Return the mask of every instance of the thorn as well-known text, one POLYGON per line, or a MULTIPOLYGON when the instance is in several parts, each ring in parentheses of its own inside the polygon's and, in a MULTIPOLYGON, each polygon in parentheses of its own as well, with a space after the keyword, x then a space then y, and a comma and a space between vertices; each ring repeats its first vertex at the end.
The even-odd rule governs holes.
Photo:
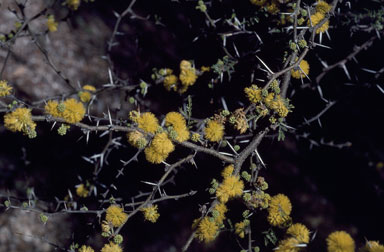
POLYGON ((273 71, 271 71, 269 67, 256 55, 256 56, 260 61, 266 68, 270 73, 270 74, 274 74, 273 71))
POLYGON ((342 64, 341 66, 343 69, 349 80, 351 80, 350 75, 345 64, 342 64))

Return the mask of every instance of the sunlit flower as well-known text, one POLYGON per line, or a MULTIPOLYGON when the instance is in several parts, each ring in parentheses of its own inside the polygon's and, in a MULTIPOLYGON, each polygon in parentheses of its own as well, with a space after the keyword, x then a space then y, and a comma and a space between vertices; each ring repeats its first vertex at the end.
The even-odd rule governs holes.
POLYGON ((144 135, 140 132, 136 130, 135 131, 127 133, 128 142, 133 146, 139 149, 145 148, 148 142, 144 135))
POLYGON ((84 245, 82 245, 78 251, 79 252, 94 252, 94 249, 93 251, 92 247, 84 245))
POLYGON ((154 134, 157 130, 159 126, 158 120, 157 119, 153 113, 149 112, 144 112, 146 113, 142 113, 137 119, 138 127, 146 132, 154 134))
POLYGON ((262 99, 262 90, 255 85, 250 86, 252 87, 246 87, 244 90, 245 93, 250 102, 255 103, 257 103, 261 101, 262 99))
POLYGON ((346 232, 344 231, 335 231, 328 236, 326 240, 327 242, 327 248, 328 252, 354 252, 355 250, 355 243, 351 236, 346 232))
POLYGON ((79 184, 81 185, 78 185, 76 189, 76 193, 79 197, 83 197, 84 198, 88 196, 89 192, 89 189, 88 191, 84 184, 79 184))
POLYGON ((112 242, 108 243, 110 244, 105 244, 101 250, 101 252, 121 252, 123 251, 121 247, 118 245, 112 242))
POLYGON ((302 60, 299 65, 300 69, 294 70, 293 68, 291 71, 291 76, 294 78, 298 79, 303 78, 307 75, 308 77, 309 71, 309 65, 307 61, 306 60, 302 60))
POLYGON ((83 104, 72 98, 69 98, 63 102, 63 104, 65 108, 60 117, 61 117, 68 123, 72 123, 72 124, 80 122, 84 117, 85 113, 85 108, 83 104))
POLYGON ((10 95, 11 91, 12 91, 12 87, 8 85, 7 81, 3 80, 1 80, 0 83, 0 97, 4 97, 5 96, 10 95))
POLYGON ((204 130, 206 140, 207 139, 213 142, 218 142, 223 138, 224 134, 224 125, 214 120, 209 120, 204 130))
POLYGON ((278 247, 274 249, 274 251, 281 252, 298 252, 300 247, 299 246, 299 241, 294 238, 290 238, 282 240, 278 243, 278 247))
POLYGON ((290 226, 287 231, 287 234, 291 236, 296 239, 299 243, 308 243, 309 241, 309 231, 305 225, 298 223, 297 223, 290 226))
POLYGON ((333 7, 326 2, 321 0, 316 3, 316 12, 319 12, 325 14, 329 12, 331 9, 333 7))
POLYGON ((165 88, 166 88, 169 92, 172 88, 174 92, 175 91, 177 90, 177 84, 178 78, 177 76, 172 74, 173 75, 169 75, 165 77, 164 78, 164 79, 163 83, 165 88))
POLYGON ((209 217, 204 217, 200 222, 196 231, 196 235, 199 240, 208 243, 213 241, 216 237, 218 233, 219 229, 219 227, 216 222, 209 217))
POLYGON ((4 117, 4 126, 11 131, 16 132, 23 132, 25 135, 32 136, 32 134, 36 134, 35 130, 36 124, 32 119, 31 110, 27 108, 18 108, 13 111, 14 112, 7 113, 4 117))
POLYGON ((186 124, 186 120, 184 118, 180 113, 176 112, 170 112, 166 115, 165 120, 165 126, 167 127, 171 126, 176 133, 177 133, 176 140, 180 142, 182 142, 188 140, 190 135, 189 131, 186 124))
POLYGON ((148 206, 141 209, 141 210, 143 213, 145 220, 147 220, 153 223, 155 223, 159 217, 161 215, 158 212, 158 206, 156 205, 150 205, 148 206))
POLYGON ((226 177, 216 190, 216 196, 222 203, 226 203, 229 199, 234 198, 239 196, 243 193, 244 185, 243 181, 241 180, 239 176, 235 176, 231 175, 231 176, 226 177))
POLYGON ((232 164, 227 166, 223 169, 223 170, 221 174, 223 178, 225 178, 231 176, 234 170, 234 166, 232 164))
POLYGON ((268 212, 269 212, 268 219, 269 223, 273 226, 280 226, 290 220, 290 216, 289 216, 292 210, 292 206, 290 201, 288 197, 283 194, 279 194, 272 197, 269 205, 268 212))
POLYGON ((158 164, 165 160, 172 151, 174 151, 174 145, 165 132, 163 132, 155 135, 149 147, 145 148, 144 152, 147 160, 148 161, 152 163, 158 164))
POLYGON ((106 211, 106 220, 111 223, 114 227, 118 227, 125 223, 128 217, 129 216, 125 213, 124 212, 122 208, 117 205, 112 205, 108 207, 106 211))

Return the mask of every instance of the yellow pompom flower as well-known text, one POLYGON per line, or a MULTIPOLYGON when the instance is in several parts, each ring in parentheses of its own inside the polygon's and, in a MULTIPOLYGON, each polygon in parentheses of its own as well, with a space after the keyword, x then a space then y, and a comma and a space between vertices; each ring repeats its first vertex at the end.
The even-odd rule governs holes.
POLYGON ((193 133, 191 137, 191 140, 194 142, 198 142, 199 141, 201 137, 199 133, 193 133))
POLYGON ((305 225, 298 223, 297 223, 290 226, 287 231, 287 234, 291 236, 296 239, 299 243, 309 243, 309 231, 305 225))
POLYGON ((324 14, 328 13, 331 9, 332 7, 326 2, 321 0, 317 2, 316 7, 316 12, 320 12, 320 13, 324 14))
POLYGON ((8 85, 7 81, 3 80, 1 80, 0 83, 0 97, 4 97, 5 96, 10 95, 11 91, 12 91, 12 87, 8 85))
POLYGON ((374 241, 367 241, 365 246, 360 250, 363 252, 384 252, 384 246, 379 243, 380 242, 374 241))
POLYGON ((190 134, 186 124, 186 120, 184 118, 180 113, 176 112, 170 112, 166 115, 165 120, 165 126, 167 127, 172 126, 175 131, 177 134, 176 140, 180 142, 182 142, 188 140, 190 136, 190 134))
POLYGON ((66 5, 67 3, 68 7, 74 10, 77 10, 80 5, 81 1, 82 0, 66 0, 66 5))
POLYGON ((174 152, 174 145, 165 132, 163 132, 155 135, 149 147, 148 147, 144 150, 147 161, 152 162, 150 163, 158 164, 164 161, 173 150, 174 152))
POLYGON ((344 231, 335 231, 328 236, 326 240, 327 244, 327 251, 330 252, 354 252, 355 250, 355 243, 351 236, 346 232, 344 231))
POLYGON ((302 60, 299 65, 300 67, 301 68, 296 70, 292 69, 291 72, 291 76, 294 78, 298 79, 303 78, 307 75, 308 77, 309 71, 309 65, 307 61, 306 60, 302 60))
POLYGON ((239 176, 231 176, 233 175, 226 177, 222 183, 219 186, 216 191, 216 196, 219 200, 220 202, 225 203, 230 199, 233 198, 237 197, 242 195, 244 187, 244 183, 243 182, 240 178, 239 176))
POLYGON ((180 63, 180 71, 188 70, 192 68, 192 66, 191 62, 186 60, 182 60, 180 63))
POLYGON ((129 216, 125 213, 124 212, 122 208, 117 205, 112 205, 108 207, 106 211, 106 220, 110 223, 115 227, 118 227, 125 223, 128 217, 129 216))
POLYGON ((157 130, 159 126, 158 120, 157 119, 153 113, 149 112, 146 112, 142 114, 137 118, 138 127, 146 132, 154 134, 157 130))
POLYGON ((63 102, 63 104, 65 108, 63 112, 61 113, 61 117, 68 123, 72 123, 72 124, 80 122, 84 117, 86 111, 84 105, 71 97, 63 102))
POLYGON ((250 0, 251 3, 257 6, 263 6, 266 2, 268 0, 250 0))
POLYGON ((286 195, 282 194, 278 194, 278 195, 273 196, 270 201, 268 211, 269 213, 268 218, 268 222, 273 226, 280 226, 290 220, 290 216, 289 216, 292 210, 292 206, 290 201, 288 197, 286 195))
POLYGON ((234 166, 232 164, 227 166, 223 169, 223 170, 221 174, 224 179, 227 177, 231 176, 234 170, 234 166))
POLYGON ((244 89, 244 91, 248 99, 251 103, 257 103, 261 101, 262 99, 262 90, 255 85, 250 86, 252 87, 248 87, 244 89))
POLYGON ((278 245, 278 247, 274 249, 274 251, 281 252, 298 252, 300 248, 299 246, 299 242, 294 238, 290 238, 282 240, 281 240, 278 245))
POLYGON ((207 243, 212 242, 216 237, 218 235, 219 227, 215 221, 208 217, 204 217, 200 222, 196 231, 196 237, 201 241, 203 241, 207 243))
POLYGON ((186 86, 190 86, 192 85, 196 82, 197 78, 196 72, 194 68, 190 68, 192 69, 182 70, 179 76, 180 82, 181 80, 182 85, 186 86))
POLYGON ((128 142, 133 146, 139 149, 145 148, 148 142, 144 135, 140 132, 136 130, 135 131, 127 133, 128 142))
POLYGON ((280 10, 277 3, 274 1, 270 2, 272 3, 268 3, 266 7, 268 13, 269 12, 271 14, 277 14, 280 10))
POLYGON ((218 142, 223 138, 224 134, 224 125, 214 120, 209 120, 204 130, 205 138, 212 142, 218 142))
POLYGON ((80 91, 78 94, 80 100, 84 103, 86 103, 90 101, 92 97, 92 94, 90 92, 84 91, 80 91))
POLYGON ((54 117, 59 117, 61 116, 61 112, 59 112, 58 107, 58 102, 53 100, 49 100, 46 104, 44 110, 45 108, 45 112, 50 115, 54 117))
POLYGON ((81 184, 77 186, 76 190, 76 194, 80 197, 86 198, 88 196, 89 192, 89 189, 88 191, 84 184, 81 184))
MULTIPOLYGON (((310 16, 310 21, 308 21, 308 25, 311 25, 312 23, 312 27, 316 26, 319 23, 325 18, 325 15, 321 12, 316 12, 316 13, 310 16)), ((325 23, 316 30, 316 34, 319 34, 321 32, 325 32, 329 27, 329 21, 328 19, 325 23)))
POLYGON ((101 252, 121 252, 123 251, 121 247, 118 245, 112 242, 108 243, 110 244, 105 244, 101 250, 101 252))
POLYGON ((94 252, 94 249, 93 251, 92 247, 84 245, 83 246, 82 245, 78 251, 79 252, 94 252))
POLYGON ((54 15, 49 15, 47 19, 47 26, 49 31, 52 32, 53 32, 57 31, 58 25, 58 24, 55 20, 54 15))
POLYGON ((30 135, 35 132, 36 124, 32 119, 31 110, 27 108, 18 108, 13 111, 14 112, 7 113, 4 117, 4 126, 8 129, 13 132, 22 132, 26 135, 30 135))
POLYGON ((148 206, 141 209, 141 210, 143 213, 145 220, 147 220, 153 223, 155 223, 159 217, 161 215, 158 212, 158 206, 156 205, 150 205, 148 206))
POLYGON ((169 75, 164 78, 163 84, 165 88, 166 88, 169 92, 172 88, 174 92, 175 91, 177 90, 177 84, 178 78, 177 76, 172 74, 173 75, 169 75))

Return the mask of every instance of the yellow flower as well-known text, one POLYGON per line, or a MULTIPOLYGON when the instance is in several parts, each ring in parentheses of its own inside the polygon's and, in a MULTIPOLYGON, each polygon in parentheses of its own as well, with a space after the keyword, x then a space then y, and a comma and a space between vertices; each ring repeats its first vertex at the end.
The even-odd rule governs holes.
POLYGON ((69 5, 67 6, 74 10, 77 10, 81 2, 81 0, 66 0, 66 4, 69 5))
POLYGON ((194 68, 190 68, 192 69, 182 70, 179 76, 180 82, 181 80, 182 85, 186 86, 190 86, 194 84, 196 82, 197 78, 197 76, 194 68))
POLYGON ((186 60, 182 60, 180 63, 180 69, 181 71, 191 69, 192 67, 192 66, 191 62, 186 60))
POLYGON ((282 252, 295 252, 299 251, 299 242, 294 238, 290 238, 282 240, 281 240, 278 245, 278 247, 273 251, 282 252))
POLYGON ((86 103, 90 101, 92 97, 92 94, 90 92, 84 91, 80 91, 78 94, 78 95, 80 99, 83 103, 86 103))
POLYGON ((219 225, 221 225, 223 222, 225 218, 225 214, 228 210, 225 204, 223 203, 217 203, 214 207, 212 211, 212 214, 214 218, 216 223, 219 225))
POLYGON ((144 150, 147 161, 151 162, 152 163, 158 164, 165 160, 172 151, 174 151, 174 146, 171 140, 170 140, 165 132, 163 132, 155 135, 149 147, 148 147, 144 150))
POLYGON ((262 90, 255 85, 250 86, 252 87, 248 87, 244 89, 244 91, 246 95, 250 102, 255 103, 257 103, 261 101, 262 99, 262 90))
POLYGON ((79 184, 81 185, 78 185, 76 189, 76 193, 79 197, 83 197, 84 198, 88 196, 89 190, 88 191, 84 184, 79 184))
POLYGON ((245 236, 245 230, 247 226, 247 223, 244 221, 240 222, 235 224, 235 232, 240 238, 244 238, 245 236))
POLYGON ((93 251, 92 247, 84 245, 83 246, 82 245, 78 251, 79 252, 94 252, 94 249, 93 251))
POLYGON ((141 210, 143 213, 145 220, 147 220, 153 223, 155 223, 159 217, 161 215, 158 212, 158 206, 156 205, 150 205, 148 206, 141 209, 141 210))
POLYGON ((244 184, 242 180, 241 180, 239 176, 229 176, 225 178, 224 179, 224 180, 219 186, 216 191, 216 197, 221 201, 219 202, 225 203, 230 199, 239 196, 241 196, 243 192, 244 184))
POLYGON ((276 95, 272 92, 270 93, 268 93, 266 97, 265 97, 263 101, 266 106, 270 108, 271 108, 273 100, 274 100, 274 95, 276 95))
POLYGON ((147 144, 148 142, 147 140, 142 133, 136 130, 135 131, 127 133, 128 142, 133 146, 139 149, 140 149, 144 148, 147 144))
POLYGON ((83 104, 72 98, 66 99, 63 103, 65 107, 64 111, 61 113, 61 117, 68 123, 72 123, 72 124, 80 122, 83 118, 85 114, 85 109, 83 104))
POLYGON ((220 123, 214 120, 209 120, 207 123, 205 130, 204 128, 205 138, 208 139, 210 141, 214 142, 218 142, 223 138, 224 134, 224 126, 220 123))
POLYGON ((263 6, 266 2, 268 0, 250 0, 251 3, 257 6, 263 6))
POLYGON ((275 100, 270 104, 270 108, 271 108, 277 112, 280 117, 286 117, 289 111, 285 104, 283 99, 279 96, 281 95, 277 95, 275 100))
POLYGON ((178 79, 178 77, 177 76, 172 74, 173 75, 169 75, 165 77, 163 83, 165 88, 166 88, 169 92, 172 88, 174 92, 175 91, 177 90, 177 84, 176 86, 178 79))
POLYGON ((360 250, 363 252, 384 252, 384 246, 379 243, 380 242, 374 241, 367 241, 365 246, 360 250))
POLYGON ((106 220, 111 223, 114 227, 118 227, 125 223, 128 217, 129 216, 125 213, 124 213, 122 208, 117 205, 112 205, 108 207, 106 211, 106 220))
POLYGON ((49 15, 47 19, 47 26, 49 31, 52 32, 53 32, 57 31, 58 25, 58 24, 55 20, 54 15, 49 15))
POLYGON ((269 212, 268 219, 269 223, 273 226, 280 226, 284 224, 291 219, 290 218, 289 214, 290 215, 292 208, 291 202, 290 201, 288 197, 283 194, 279 194, 272 197, 269 206, 268 210, 269 212))
POLYGON ((234 170, 234 166, 232 164, 227 166, 223 169, 223 170, 221 174, 224 179, 227 177, 231 176, 234 170))
POLYGON ((61 116, 61 112, 58 111, 58 105, 59 105, 57 101, 51 100, 49 100, 45 106, 45 112, 49 114, 54 117, 59 117, 61 116))
POLYGON ((208 217, 204 217, 200 222, 197 229, 196 234, 197 238, 201 241, 203 241, 207 243, 212 242, 216 237, 218 233, 219 227, 215 221, 211 220, 212 219, 208 217))
POLYGON ((159 126, 158 120, 157 119, 153 113, 149 112, 146 112, 142 114, 137 118, 138 127, 146 132, 154 134, 157 130, 159 126))
POLYGON ((84 90, 91 91, 91 92, 95 92, 96 90, 97 89, 93 86, 91 85, 85 85, 81 88, 84 90))
POLYGON ((13 111, 14 112, 7 113, 4 117, 4 126, 8 129, 14 132, 18 132, 16 131, 22 132, 26 135, 30 135, 36 132, 35 131, 36 124, 32 119, 31 110, 26 108, 18 108, 13 111))
POLYGON ((188 140, 190 135, 189 131, 186 125, 186 122, 184 118, 180 113, 176 112, 170 112, 166 115, 165 120, 165 126, 167 127, 172 126, 175 131, 177 134, 176 140, 180 142, 182 142, 188 140))
POLYGON ((271 1, 273 2, 267 4, 266 9, 267 7, 267 12, 271 13, 272 14, 276 14, 281 10, 278 8, 278 4, 274 1, 271 1))
POLYGON ((6 96, 10 94, 12 90, 12 87, 8 85, 7 81, 3 80, 1 80, 0 83, 0 97, 2 97, 6 96))
POLYGON ((320 13, 324 14, 328 13, 331 9, 332 7, 326 2, 321 0, 317 2, 316 7, 316 12, 320 12, 320 13))
MULTIPOLYGON (((322 12, 316 12, 316 13, 310 16, 310 21, 308 21, 308 25, 311 25, 311 23, 313 28, 315 26, 323 20, 325 16, 324 15, 322 12)), ((329 27, 329 20, 327 20, 323 25, 316 30, 316 34, 319 34, 321 32, 325 32, 329 27)))
POLYGON ((101 252, 121 252, 123 251, 121 247, 118 245, 112 242, 108 243, 110 244, 105 244, 101 250, 101 252))
POLYGON ((158 164, 159 164, 164 161, 167 157, 167 155, 163 155, 157 152, 156 151, 153 147, 149 146, 150 147, 145 148, 144 153, 145 151, 145 156, 147 161, 151 163, 158 164))
POLYGON ((328 252, 354 252, 355 250, 355 243, 351 236, 346 232, 344 231, 335 231, 328 236, 326 240, 327 244, 327 248, 328 252))
POLYGON ((302 60, 299 65, 300 69, 296 70, 292 69, 291 72, 291 76, 294 78, 298 79, 303 78, 307 75, 308 77, 309 71, 309 65, 307 61, 306 60, 302 60))
POLYGON ((309 243, 309 231, 305 225, 298 223, 297 223, 290 226, 287 231, 287 234, 292 236, 294 238, 300 243, 309 243))

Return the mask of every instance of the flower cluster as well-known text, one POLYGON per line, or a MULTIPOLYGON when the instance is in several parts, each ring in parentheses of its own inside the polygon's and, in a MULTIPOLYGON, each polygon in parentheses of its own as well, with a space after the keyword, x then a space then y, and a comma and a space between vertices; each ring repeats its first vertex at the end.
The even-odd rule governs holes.
MULTIPOLYGON (((170 90, 177 91, 180 93, 185 93, 191 85, 192 87, 198 78, 197 71, 194 66, 192 66, 191 62, 186 60, 182 60, 179 67, 180 71, 179 76, 174 75, 172 69, 163 69, 159 71, 161 77, 162 75, 163 77, 163 85, 169 92, 170 90)), ((204 72, 208 70, 210 70, 206 68, 202 68, 204 72)))
POLYGON ((132 111, 131 113, 130 111, 130 118, 133 122, 137 123, 138 127, 139 128, 148 133, 155 134, 159 127, 159 124, 157 119, 154 114, 150 112, 146 112, 141 114, 140 113, 136 111, 132 111))
POLYGON ((82 245, 78 251, 79 252, 94 252, 94 249, 93 251, 92 247, 84 245, 83 246, 82 245))
POLYGON ((335 231, 328 236, 326 240, 327 244, 327 248, 328 252, 354 252, 355 250, 355 243, 351 236, 346 232, 344 231, 335 231))
POLYGON ((290 215, 292 208, 291 202, 287 196, 283 194, 279 194, 272 197, 269 205, 268 212, 268 222, 273 226, 282 226, 290 222, 291 218, 290 215))
POLYGON ((156 205, 150 205, 148 206, 141 209, 141 210, 143 213, 145 220, 147 220, 153 223, 155 223, 159 217, 161 215, 158 212, 158 206, 156 205))
POLYGON ((76 194, 80 197, 86 198, 88 196, 89 192, 89 191, 84 184, 81 184, 77 186, 76 189, 76 194))
POLYGON ((244 238, 245 237, 245 233, 246 229, 249 225, 249 220, 245 219, 247 220, 244 220, 240 222, 235 224, 235 232, 240 238, 244 238))
POLYGON ((203 241, 207 243, 212 242, 217 236, 219 232, 219 225, 215 221, 213 218, 206 216, 199 222, 198 227, 196 231, 196 237, 201 241, 203 241))
POLYGON ((129 216, 125 213, 124 212, 122 208, 117 205, 112 205, 108 207, 106 211, 106 221, 112 224, 114 228, 115 227, 118 227, 125 223, 128 217, 129 216))
POLYGON ((45 106, 45 112, 54 117, 56 117, 63 118, 67 123, 74 124, 79 122, 84 118, 85 114, 85 108, 83 104, 75 99, 71 98, 68 99, 67 98, 64 102, 58 103, 57 101, 49 100, 45 106))
POLYGON ((0 97, 4 97, 5 96, 10 95, 11 91, 12 91, 12 87, 8 85, 7 81, 3 80, 1 80, 0 83, 0 97))
POLYGON ((18 108, 13 111, 4 115, 4 126, 8 129, 14 132, 23 132, 24 134, 29 136, 30 138, 34 138, 36 135, 35 127, 36 129, 36 124, 32 119, 31 110, 27 108, 18 108))
MULTIPOLYGON (((310 16, 310 20, 308 20, 308 26, 314 27, 315 26, 321 22, 325 17, 325 15, 331 10, 331 6, 326 2, 321 0, 316 3, 316 12, 310 16)), ((325 32, 329 27, 329 20, 328 20, 323 24, 316 30, 316 34, 318 34, 321 32, 325 32)))
POLYGON ((176 112, 170 112, 166 115, 165 120, 165 126, 169 128, 172 133, 173 130, 176 134, 176 135, 174 139, 180 142, 182 142, 188 140, 190 136, 190 134, 186 124, 186 120, 184 118, 180 113, 176 112))

